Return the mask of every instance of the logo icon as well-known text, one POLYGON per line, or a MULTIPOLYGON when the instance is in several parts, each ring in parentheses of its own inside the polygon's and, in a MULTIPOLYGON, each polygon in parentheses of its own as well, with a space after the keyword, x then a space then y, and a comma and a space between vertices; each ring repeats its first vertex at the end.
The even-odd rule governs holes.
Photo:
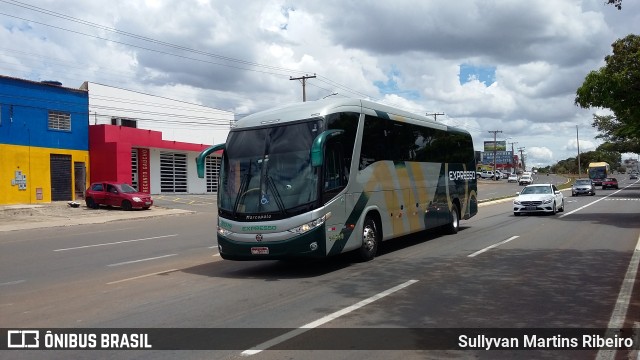
POLYGON ((7 338, 8 344, 8 348, 39 348, 39 330, 8 330, 8 334, 7 338))
POLYGON ((261 242, 263 239, 263 235, 261 234, 257 234, 255 238, 256 238, 256 241, 261 242))

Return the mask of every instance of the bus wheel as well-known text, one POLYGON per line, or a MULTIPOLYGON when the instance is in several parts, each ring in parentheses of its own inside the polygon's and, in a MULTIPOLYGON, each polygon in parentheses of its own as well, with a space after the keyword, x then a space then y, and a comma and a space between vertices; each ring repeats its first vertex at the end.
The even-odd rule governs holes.
POLYGON ((364 222, 363 229, 363 235, 361 248, 358 251, 359 259, 363 261, 367 261, 371 260, 375 257, 380 239, 376 223, 371 217, 366 217, 364 222))
POLYGON ((458 232, 459 226, 459 212, 456 204, 453 204, 452 207, 450 215, 450 220, 451 222, 445 226, 445 232, 448 234, 455 234, 458 232))

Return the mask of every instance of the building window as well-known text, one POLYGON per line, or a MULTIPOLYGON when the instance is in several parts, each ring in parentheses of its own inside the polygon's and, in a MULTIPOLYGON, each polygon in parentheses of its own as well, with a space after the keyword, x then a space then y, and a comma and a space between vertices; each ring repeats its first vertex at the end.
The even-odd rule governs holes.
POLYGON ((68 113, 57 111, 49 111, 48 122, 48 128, 55 130, 64 130, 69 131, 71 130, 70 113, 68 113))
POLYGON ((137 128, 137 120, 122 118, 117 117, 113 117, 111 120, 111 125, 116 125, 120 126, 133 128, 137 128))

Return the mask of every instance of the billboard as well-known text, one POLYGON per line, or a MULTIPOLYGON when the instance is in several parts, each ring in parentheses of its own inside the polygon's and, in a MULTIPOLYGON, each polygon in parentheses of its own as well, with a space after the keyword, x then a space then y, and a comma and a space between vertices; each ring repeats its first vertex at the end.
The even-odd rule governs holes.
MULTIPOLYGON (((496 151, 495 154, 496 159, 495 164, 513 164, 513 153, 510 151, 496 151)), ((494 154, 493 150, 489 152, 483 152, 482 163, 487 164, 494 164, 494 154)))
POLYGON ((506 151, 506 140, 504 141, 484 141, 484 151, 487 152, 493 152, 494 150, 499 151, 506 151))

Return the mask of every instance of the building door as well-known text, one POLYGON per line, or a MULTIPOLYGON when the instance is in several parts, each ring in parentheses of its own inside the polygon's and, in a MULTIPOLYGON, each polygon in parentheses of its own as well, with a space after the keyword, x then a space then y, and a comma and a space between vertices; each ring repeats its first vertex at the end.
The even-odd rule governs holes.
POLYGON ((205 164, 207 193, 217 193, 218 189, 218 183, 220 167, 220 163, 221 157, 207 156, 205 164))
POLYGON ((75 199, 84 199, 84 192, 86 184, 86 167, 84 162, 74 162, 74 168, 75 190, 75 199))
POLYGON ((72 200, 72 159, 71 155, 50 154, 50 166, 51 188, 51 201, 65 201, 72 200))
POLYGON ((187 182, 187 155, 183 153, 160 152, 161 192, 164 193, 185 193, 188 191, 187 182))

